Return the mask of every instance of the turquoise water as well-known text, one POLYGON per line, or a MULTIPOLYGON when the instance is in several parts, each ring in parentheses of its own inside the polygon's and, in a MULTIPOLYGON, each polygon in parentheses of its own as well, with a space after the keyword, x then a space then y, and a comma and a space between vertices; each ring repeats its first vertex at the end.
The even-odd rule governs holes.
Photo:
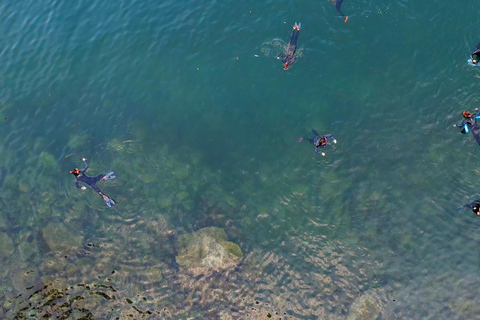
POLYGON ((478 219, 470 212, 457 213, 457 207, 479 198, 476 182, 480 175, 476 160, 480 150, 472 137, 459 134, 451 125, 461 119, 461 110, 477 108, 479 70, 465 64, 469 54, 479 40, 476 31, 479 2, 344 1, 343 10, 350 18, 344 24, 330 1, 288 2, 284 1, 166 2, 129 1, 72 3, 44 0, 0 3, 0 118, 9 117, 0 126, 0 261, 0 316, 4 318, 143 319, 480 319, 480 309, 475 299, 480 293, 478 219), (209 226, 221 227, 243 251, 243 261, 234 269, 193 276, 176 264, 178 236, 209 226), (114 170, 118 178, 99 186, 118 202, 112 210, 92 190, 78 191, 68 170, 82 166, 81 157, 89 158, 91 175, 114 170), (299 44, 301 58, 286 72, 275 57, 283 41, 288 41, 293 23, 302 22, 299 44), (327 148, 325 157, 314 154, 311 145, 296 142, 313 128, 336 136, 338 144, 327 148))

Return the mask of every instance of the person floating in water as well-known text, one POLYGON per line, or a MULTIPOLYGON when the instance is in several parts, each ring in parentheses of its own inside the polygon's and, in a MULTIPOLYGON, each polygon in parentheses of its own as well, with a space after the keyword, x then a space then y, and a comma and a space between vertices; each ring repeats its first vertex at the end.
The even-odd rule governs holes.
POLYGON ((107 181, 105 180, 113 179, 116 177, 114 172, 111 172, 106 175, 102 174, 92 177, 87 175, 86 172, 88 168, 87 159, 85 158, 81 158, 85 165, 85 168, 81 171, 77 168, 69 172, 75 176, 75 181, 76 187, 84 190, 87 188, 84 186, 80 186, 79 181, 89 186, 101 196, 109 207, 113 207, 115 204, 114 200, 113 200, 102 192, 96 184, 98 181, 102 180, 107 181))
POLYGON ((300 30, 301 24, 301 23, 296 24, 298 23, 295 22, 290 40, 287 46, 286 51, 286 52, 282 54, 278 57, 282 60, 283 64, 283 68, 284 70, 288 70, 291 65, 295 62, 297 58, 295 55, 296 50, 297 46, 297 42, 300 30))
POLYGON ((343 2, 343 0, 331 0, 331 1, 336 3, 336 9, 343 18, 344 18, 344 22, 347 22, 348 20, 348 16, 345 15, 341 10, 341 6, 343 2))
POLYGON ((477 43, 476 49, 475 51, 471 53, 470 58, 470 62, 475 66, 477 65, 480 59, 480 42, 478 45, 477 43))
POLYGON ((329 134, 321 136, 319 134, 316 130, 312 129, 312 134, 313 132, 314 137, 310 139, 306 137, 300 138, 297 142, 301 142, 305 140, 315 146, 314 152, 323 156, 325 156, 325 153, 318 150, 320 148, 325 148, 327 144, 328 140, 328 138, 332 138, 333 139, 333 143, 337 144, 337 141, 333 136, 332 134, 329 134))
POLYGON ((471 132, 478 143, 480 146, 480 127, 477 123, 477 119, 479 119, 480 117, 480 113, 477 107, 475 110, 475 115, 471 115, 473 114, 471 112, 467 110, 462 113, 463 117, 464 117, 463 121, 459 124, 454 124, 453 127, 455 127, 462 128, 461 133, 466 134, 470 133, 471 132))
POLYGON ((469 204, 464 205, 464 206, 459 208, 459 211, 463 209, 469 209, 473 212, 478 216, 480 216, 480 199, 478 199, 469 204))

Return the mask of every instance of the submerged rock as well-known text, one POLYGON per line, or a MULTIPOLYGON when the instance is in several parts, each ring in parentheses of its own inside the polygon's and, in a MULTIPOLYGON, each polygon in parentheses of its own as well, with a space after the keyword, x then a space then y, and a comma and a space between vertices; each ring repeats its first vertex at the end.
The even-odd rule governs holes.
POLYGON ((227 241, 227 236, 224 230, 216 227, 210 227, 201 229, 193 233, 179 236, 178 241, 178 254, 175 260, 179 265, 195 275, 203 274, 211 270, 221 270, 235 267, 241 260, 243 256, 242 252, 238 245, 227 241))
POLYGON ((10 256, 13 253, 14 249, 13 242, 11 238, 5 233, 4 232, 0 232, 0 258, 6 258, 10 256))
POLYGON ((44 152, 41 152, 38 158, 38 162, 37 164, 38 168, 43 169, 51 171, 50 172, 55 170, 58 166, 57 162, 53 156, 47 152, 43 151, 44 152))
POLYGON ((31 257, 35 255, 39 252, 36 240, 34 240, 30 243, 28 243, 25 239, 18 244, 18 249, 19 255, 22 261, 26 261, 27 260, 31 257))
POLYGON ((160 282, 162 279, 162 274, 161 270, 157 267, 153 267, 149 269, 146 274, 149 281, 152 282, 160 282))
POLYGON ((477 301, 468 298, 462 297, 459 298, 451 300, 449 304, 449 308, 458 315, 465 318, 470 319, 472 319, 480 315, 480 306, 477 301))
POLYGON ((347 319, 348 320, 374 320, 378 318, 382 309, 382 303, 376 292, 370 292, 356 298, 350 307, 349 313, 347 319))
POLYGON ((83 241, 83 236, 79 235, 75 235, 72 230, 68 230, 64 224, 60 223, 49 223, 43 230, 43 237, 49 248, 53 251, 61 252, 66 253, 72 252, 78 249, 82 245, 83 241))
POLYGON ((86 144, 89 139, 88 135, 84 134, 81 134, 77 135, 71 135, 68 143, 68 147, 72 149, 77 149, 86 144))

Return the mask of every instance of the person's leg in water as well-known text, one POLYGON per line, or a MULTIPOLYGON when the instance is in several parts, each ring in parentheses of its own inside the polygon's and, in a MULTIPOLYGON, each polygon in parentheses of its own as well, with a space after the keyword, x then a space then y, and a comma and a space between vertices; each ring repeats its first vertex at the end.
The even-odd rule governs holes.
POLYGON ((319 136, 318 132, 316 130, 312 129, 311 130, 314 136, 311 138, 306 137, 306 136, 302 138, 299 139, 298 142, 307 141, 311 144, 314 145, 315 143, 315 137, 319 136))
POLYGON ((111 172, 106 175, 102 174, 92 178, 96 179, 95 180, 95 182, 92 186, 92 190, 93 189, 103 198, 107 205, 110 208, 116 205, 115 201, 103 193, 96 184, 99 180, 103 180, 104 181, 108 180, 113 179, 116 177, 114 173, 115 172, 111 172))
POLYGON ((116 204, 115 201, 102 192, 100 191, 98 191, 98 193, 103 199, 106 203, 108 207, 112 208, 116 204))
POLYGON ((470 132, 471 130, 472 134, 479 145, 480 145, 480 126, 476 123, 474 123, 470 128, 470 132))
POLYGON ((99 187, 95 184, 99 181, 102 180, 105 175, 101 174, 94 177, 89 177, 89 179, 87 182, 88 185, 95 191, 100 194, 103 194, 99 187))
POLYGON ((107 180, 115 179, 116 177, 115 173, 113 172, 112 172, 108 173, 109 174, 103 176, 102 179, 102 180, 106 181, 107 180))
POLYGON ((299 24, 295 23, 290 40, 289 44, 296 47, 297 45, 298 38, 300 30, 300 28, 301 24, 299 24))
MULTIPOLYGON (((339 13, 344 19, 344 22, 347 22, 348 18, 348 16, 347 16, 342 12, 341 7, 341 6, 343 2, 343 0, 337 0, 335 1, 336 3, 336 9, 339 13)), ((334 0, 332 0, 333 3, 334 0)))

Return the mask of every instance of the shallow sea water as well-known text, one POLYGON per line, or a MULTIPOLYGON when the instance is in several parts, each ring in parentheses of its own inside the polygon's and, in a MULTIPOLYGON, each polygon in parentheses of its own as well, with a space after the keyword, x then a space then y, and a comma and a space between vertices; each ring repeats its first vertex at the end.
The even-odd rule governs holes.
POLYGON ((461 110, 478 107, 480 70, 466 65, 468 55, 479 41, 475 32, 479 2, 344 0, 343 9, 350 19, 344 24, 330 1, 225 1, 99 1, 70 3, 51 0, 0 3, 0 118, 9 118, 0 124, 0 260, 0 317, 11 319, 159 319, 480 319, 476 298, 480 293, 479 263, 480 221, 470 212, 457 213, 457 207, 479 198, 477 158, 480 150, 473 137, 461 135, 451 124, 461 121, 461 110), (175 262, 178 235, 213 226, 223 228, 245 257, 236 269, 194 276, 182 271, 175 262), (68 170, 82 166, 81 157, 89 158, 91 175, 115 170, 118 178, 99 185, 118 202, 112 210, 91 190, 78 191, 68 170), (289 38, 294 21, 303 23, 299 41, 300 59, 286 72, 275 54, 289 38), (327 147, 325 158, 313 153, 313 146, 296 141, 312 129, 334 134, 339 144, 327 147))

